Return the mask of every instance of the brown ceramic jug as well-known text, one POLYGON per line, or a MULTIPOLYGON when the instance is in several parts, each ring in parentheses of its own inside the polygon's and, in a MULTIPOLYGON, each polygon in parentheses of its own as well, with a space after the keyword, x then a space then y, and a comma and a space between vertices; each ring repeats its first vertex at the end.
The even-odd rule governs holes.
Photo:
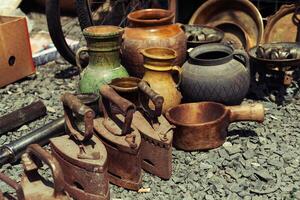
POLYGON ((125 31, 123 36, 122 55, 123 64, 128 71, 130 75, 135 76, 140 78, 144 75, 143 60, 142 55, 138 52, 142 49, 150 47, 165 47, 170 48, 175 50, 177 54, 177 58, 175 60, 175 64, 180 66, 184 63, 186 55, 186 37, 184 32, 181 28, 180 24, 173 24, 174 13, 170 11, 161 9, 145 9, 132 12, 128 15, 130 26, 125 28, 125 31))
MULTIPOLYGON (((144 63, 145 73, 143 79, 144 80, 149 83, 151 88, 156 92, 162 96, 163 96, 164 100, 162 111, 163 114, 170 108, 180 104, 182 97, 181 93, 177 89, 181 81, 181 68, 174 65, 177 55, 175 51, 171 49, 167 48, 159 47, 153 48, 148 48, 141 50, 141 54, 143 55, 144 59, 144 63), (179 74, 178 83, 175 83, 172 76, 172 71, 176 71, 179 74)), ((154 107, 150 102, 150 107, 154 109, 154 107)))

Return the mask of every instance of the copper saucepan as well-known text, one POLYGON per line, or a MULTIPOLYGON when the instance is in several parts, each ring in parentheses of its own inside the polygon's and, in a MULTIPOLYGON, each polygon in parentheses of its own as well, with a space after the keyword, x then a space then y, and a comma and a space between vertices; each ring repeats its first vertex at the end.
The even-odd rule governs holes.
POLYGON ((230 123, 240 121, 252 121, 263 122, 264 118, 264 109, 263 105, 258 103, 246 105, 232 106, 225 106, 222 104, 211 102, 202 102, 200 103, 193 103, 183 104, 173 107, 166 112, 166 116, 169 121, 176 126, 173 141, 175 147, 188 151, 197 150, 206 150, 216 148, 222 145, 225 141, 227 134, 227 129, 230 123))

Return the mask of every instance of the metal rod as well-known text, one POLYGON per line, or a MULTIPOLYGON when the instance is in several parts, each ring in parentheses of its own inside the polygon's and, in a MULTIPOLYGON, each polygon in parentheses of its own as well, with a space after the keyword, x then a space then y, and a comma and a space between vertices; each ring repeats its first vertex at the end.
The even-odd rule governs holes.
POLYGON ((64 118, 62 117, 36 130, 8 144, 3 145, 0 149, 0 166, 7 163, 11 163, 17 161, 24 152, 26 149, 28 145, 36 143, 42 145, 44 145, 48 143, 50 138, 60 135, 64 133, 64 118))

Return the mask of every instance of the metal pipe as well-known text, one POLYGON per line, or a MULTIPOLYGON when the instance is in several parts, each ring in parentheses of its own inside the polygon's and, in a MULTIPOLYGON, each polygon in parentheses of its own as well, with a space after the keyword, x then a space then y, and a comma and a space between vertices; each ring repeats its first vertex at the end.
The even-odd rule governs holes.
POLYGON ((42 145, 44 145, 48 143, 50 138, 56 136, 60 135, 64 133, 64 123, 65 121, 63 117, 61 117, 52 122, 51 122, 44 126, 16 140, 4 145, 0 148, 0 166, 4 165, 3 164, 16 162, 19 159, 26 149, 28 145, 36 143, 42 145))

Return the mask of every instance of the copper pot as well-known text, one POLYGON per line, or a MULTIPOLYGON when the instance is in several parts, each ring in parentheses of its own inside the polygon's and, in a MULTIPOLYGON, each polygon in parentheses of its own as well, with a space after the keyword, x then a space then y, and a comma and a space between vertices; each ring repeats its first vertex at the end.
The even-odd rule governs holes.
POLYGON ((202 102, 200 103, 192 103, 179 105, 168 110, 166 114, 167 119, 176 126, 173 141, 175 147, 188 151, 197 150, 206 150, 216 148, 222 145, 225 141, 227 134, 227 128, 230 123, 238 121, 253 121, 262 122, 264 119, 264 108, 262 104, 255 104, 235 106, 225 106, 222 104, 211 102, 202 102))
POLYGON ((125 28, 125 31, 123 35, 124 42, 122 48, 122 57, 123 63, 130 75, 136 76, 140 78, 144 75, 143 58, 139 51, 142 49, 152 47, 165 47, 174 49, 178 55, 175 61, 175 65, 179 65, 180 66, 184 63, 186 55, 186 37, 184 32, 181 28, 181 24, 173 24, 174 13, 170 11, 161 9, 146 9, 133 12, 128 15, 130 26, 125 28))

